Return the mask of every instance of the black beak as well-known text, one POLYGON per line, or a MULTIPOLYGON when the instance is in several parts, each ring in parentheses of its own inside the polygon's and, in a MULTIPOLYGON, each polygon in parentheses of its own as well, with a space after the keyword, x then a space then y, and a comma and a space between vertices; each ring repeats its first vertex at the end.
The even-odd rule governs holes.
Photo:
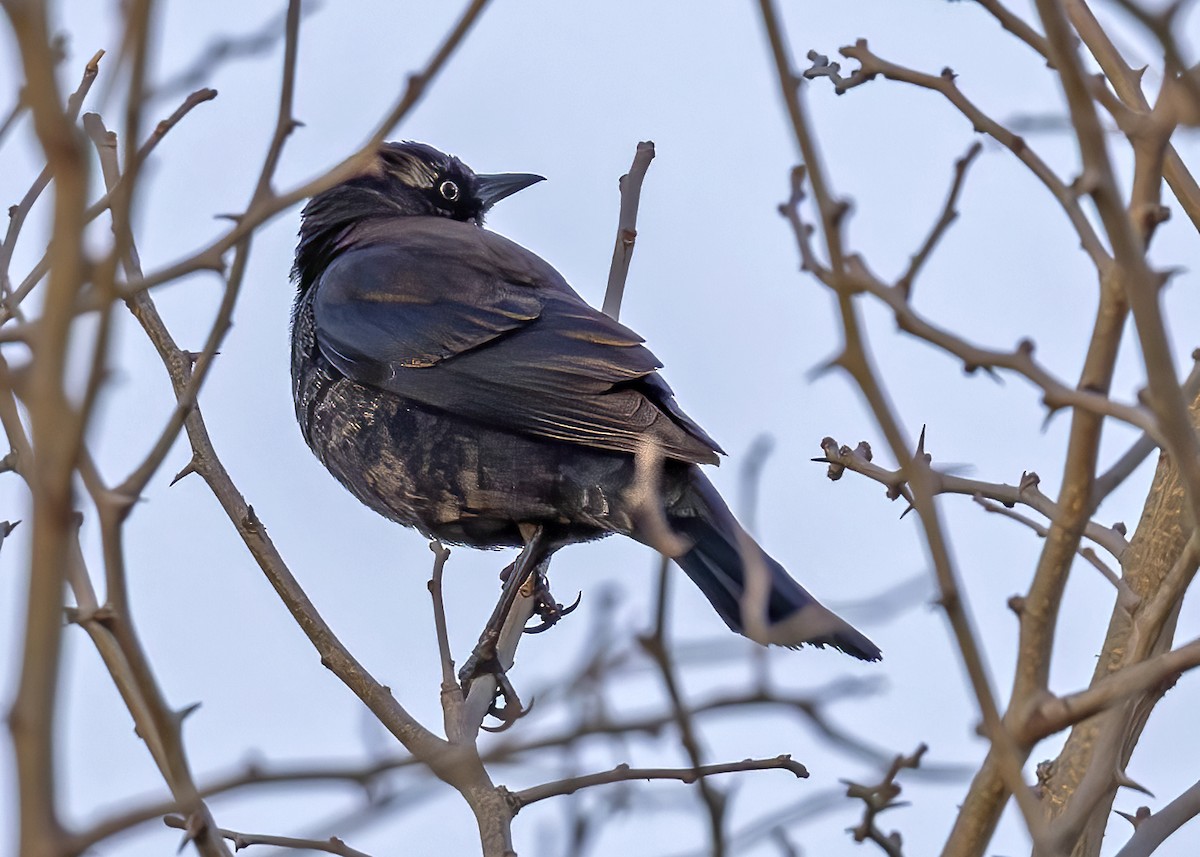
POLYGON ((476 174, 476 192, 484 211, 488 209, 497 202, 538 182, 545 180, 542 176, 531 174, 508 173, 504 174, 476 174))

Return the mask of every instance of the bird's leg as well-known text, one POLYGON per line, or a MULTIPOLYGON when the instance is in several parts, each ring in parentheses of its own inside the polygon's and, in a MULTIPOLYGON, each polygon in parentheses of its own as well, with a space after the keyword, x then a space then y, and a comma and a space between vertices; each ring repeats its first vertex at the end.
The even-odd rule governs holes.
MULTIPOLYGON (((464 694, 468 692, 471 682, 477 677, 484 674, 502 675, 504 671, 503 665, 498 661, 496 647, 505 622, 526 582, 539 568, 548 564, 548 556, 542 527, 532 528, 526 539, 525 547, 509 569, 500 597, 472 653, 458 673, 464 694)), ((498 687, 503 688, 503 683, 498 683, 498 687)))

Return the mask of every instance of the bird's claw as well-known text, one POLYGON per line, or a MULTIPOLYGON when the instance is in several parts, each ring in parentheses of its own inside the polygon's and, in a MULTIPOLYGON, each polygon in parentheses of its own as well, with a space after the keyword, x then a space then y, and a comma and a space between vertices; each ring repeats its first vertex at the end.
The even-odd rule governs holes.
POLYGON ((534 634, 544 632, 558 623, 561 619, 575 610, 578 606, 582 597, 582 592, 579 593, 573 603, 565 607, 556 600, 550 590, 548 578, 540 570, 535 572, 527 584, 530 588, 529 596, 534 599, 533 613, 537 615, 541 620, 538 624, 524 629, 525 633, 534 634))
POLYGON ((575 611, 581 602, 582 592, 578 593, 576 599, 569 605, 564 607, 553 598, 547 586, 543 586, 538 590, 534 610, 535 614, 542 620, 535 626, 525 628, 523 633, 532 634, 542 633, 555 625, 564 617, 575 611))
POLYGON ((504 672, 498 672, 495 677, 497 683, 494 697, 488 708, 487 713, 498 720, 499 724, 495 726, 481 724, 480 729, 492 733, 498 733, 506 731, 519 719, 523 717, 533 709, 533 702, 528 707, 524 707, 514 688, 504 672))
POLYGON ((493 697, 486 712, 500 721, 498 726, 481 725, 482 729, 491 732, 501 732, 506 730, 532 709, 532 702, 528 708, 524 707, 504 668, 495 654, 495 639, 483 639, 458 673, 464 697, 468 695, 473 682, 483 676, 492 676, 496 683, 493 697))

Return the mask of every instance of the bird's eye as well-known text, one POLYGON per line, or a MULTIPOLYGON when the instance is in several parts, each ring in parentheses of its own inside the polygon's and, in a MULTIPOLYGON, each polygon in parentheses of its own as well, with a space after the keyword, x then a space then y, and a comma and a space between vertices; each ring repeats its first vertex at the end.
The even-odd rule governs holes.
POLYGON ((439 189, 442 196, 448 201, 452 202, 456 201, 459 195, 459 190, 458 186, 454 181, 443 181, 439 189))

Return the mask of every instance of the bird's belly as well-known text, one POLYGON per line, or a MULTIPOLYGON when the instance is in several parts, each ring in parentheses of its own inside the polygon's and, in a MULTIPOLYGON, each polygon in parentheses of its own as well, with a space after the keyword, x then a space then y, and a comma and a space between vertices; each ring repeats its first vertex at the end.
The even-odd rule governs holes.
POLYGON ((384 516, 444 541, 486 548, 522 545, 521 524, 541 525, 558 545, 587 540, 615 531, 629 532, 631 524, 624 510, 624 492, 633 474, 631 456, 509 433, 427 409, 401 397, 317 372, 298 388, 297 411, 306 440, 328 470, 363 503, 384 516))

